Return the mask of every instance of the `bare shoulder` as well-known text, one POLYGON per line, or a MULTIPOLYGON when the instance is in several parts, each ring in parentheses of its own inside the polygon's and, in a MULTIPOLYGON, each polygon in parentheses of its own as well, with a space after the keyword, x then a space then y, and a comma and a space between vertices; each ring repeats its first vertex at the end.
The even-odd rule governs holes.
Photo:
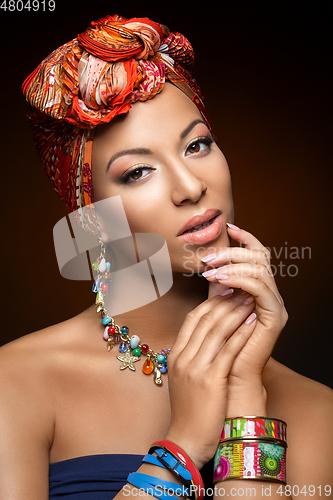
POLYGON ((61 371, 62 361, 61 353, 67 352, 70 357, 71 346, 82 322, 80 316, 68 321, 22 337, 5 345, 0 348, 0 498, 20 499, 23 489, 26 499, 48 498, 48 481, 49 451, 53 440, 56 412, 53 387, 54 380, 61 371))
POLYGON ((39 412, 45 413, 47 409, 51 410, 51 393, 52 379, 61 365, 61 354, 65 352, 70 353, 76 335, 82 334, 81 325, 84 321, 85 312, 73 318, 64 322, 21 337, 5 345, 0 348, 0 396, 2 401, 7 400, 7 408, 18 408, 29 401, 29 408, 42 402, 39 412))
POLYGON ((333 409, 333 390, 318 382, 301 375, 272 359, 271 359, 265 368, 264 381, 268 396, 268 408, 269 416, 282 419, 287 423, 287 439, 288 443, 287 460, 287 484, 300 486, 305 485, 312 485, 318 488, 331 484, 333 456, 333 434, 331 428, 333 409))
POLYGON ((329 387, 300 374, 271 358, 265 370, 264 375, 265 385, 268 391, 268 396, 271 397, 269 404, 272 410, 277 410, 276 405, 279 405, 279 411, 290 416, 297 414, 301 411, 313 414, 325 410, 333 411, 333 390, 329 387))
POLYGON ((88 310, 66 321, 23 336, 5 345, 0 348, 0 369, 2 376, 11 375, 15 373, 18 377, 22 376, 28 384, 29 381, 28 374, 32 374, 37 375, 50 369, 50 362, 55 361, 58 353, 65 348, 70 349, 71 346, 79 336, 84 336, 89 327, 88 321, 90 316, 88 310))

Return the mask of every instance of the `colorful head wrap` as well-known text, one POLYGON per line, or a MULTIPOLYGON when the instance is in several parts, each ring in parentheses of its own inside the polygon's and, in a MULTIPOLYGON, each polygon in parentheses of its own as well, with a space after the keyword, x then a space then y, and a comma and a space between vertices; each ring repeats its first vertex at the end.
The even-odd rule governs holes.
POLYGON ((170 81, 182 90, 197 106, 205 121, 209 125, 202 99, 202 94, 190 71, 194 63, 194 54, 190 42, 179 32, 170 33, 168 28, 145 18, 128 19, 115 15, 106 17, 94 22, 82 33, 50 54, 23 83, 22 90, 30 106, 27 113, 40 159, 55 190, 71 211, 89 205, 93 200, 91 177, 91 152, 93 136, 92 129, 98 125, 109 122, 117 115, 128 112, 134 102, 150 99, 161 91, 166 81, 170 81))

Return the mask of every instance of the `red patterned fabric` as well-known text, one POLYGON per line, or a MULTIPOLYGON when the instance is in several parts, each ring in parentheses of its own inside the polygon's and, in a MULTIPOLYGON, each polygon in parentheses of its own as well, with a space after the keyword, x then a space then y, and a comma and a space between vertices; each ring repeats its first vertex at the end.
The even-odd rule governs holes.
POLYGON ((190 42, 179 32, 170 33, 168 28, 145 18, 136 18, 128 19, 116 15, 103 18, 95 22, 76 38, 60 47, 50 54, 23 83, 22 90, 30 106, 27 114, 41 161, 56 191, 71 211, 90 204, 93 200, 93 194, 91 180, 91 149, 93 137, 93 130, 97 125, 110 122, 117 115, 128 112, 134 102, 152 98, 162 90, 166 81, 170 81, 182 90, 197 106, 208 125, 208 120, 204 106, 201 92, 190 71, 194 63, 194 54, 190 42))

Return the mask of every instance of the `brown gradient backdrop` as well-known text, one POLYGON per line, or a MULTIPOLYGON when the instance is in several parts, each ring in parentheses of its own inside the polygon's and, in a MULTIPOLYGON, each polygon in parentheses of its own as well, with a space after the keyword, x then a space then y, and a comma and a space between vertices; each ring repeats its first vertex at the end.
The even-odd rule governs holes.
POLYGON ((277 276, 278 285, 285 300, 290 319, 274 351, 276 358, 300 373, 332 386, 332 280, 331 195, 332 191, 331 146, 329 139, 330 92, 329 87, 329 2, 290 2, 288 7, 275 2, 216 2, 217 8, 212 7, 212 2, 173 5, 169 1, 140 7, 125 1, 124 9, 109 1, 85 2, 56 0, 56 12, 1 12, 1 176, 4 213, 2 219, 2 301, 1 342, 5 343, 19 336, 71 317, 90 305, 93 299, 90 282, 69 282, 60 276, 54 254, 52 230, 55 223, 66 214, 66 209, 53 191, 37 159, 25 116, 25 103, 20 91, 21 83, 46 55, 84 30, 91 20, 115 13, 130 17, 147 16, 185 34, 193 44, 197 59, 195 74, 204 91, 207 106, 219 145, 226 155, 232 172, 235 207, 235 223, 252 232, 267 246, 279 250, 283 247, 311 247, 311 259, 297 260, 281 258, 272 260, 276 264, 282 259, 285 266, 296 263, 299 273, 294 277, 277 276))

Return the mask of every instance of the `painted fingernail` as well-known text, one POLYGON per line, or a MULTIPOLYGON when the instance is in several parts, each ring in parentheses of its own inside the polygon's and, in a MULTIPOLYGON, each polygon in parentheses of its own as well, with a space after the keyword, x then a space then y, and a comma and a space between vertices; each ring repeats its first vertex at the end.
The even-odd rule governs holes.
POLYGON ((246 298, 243 302, 244 305, 246 305, 250 304, 254 302, 254 297, 250 295, 250 296, 246 298))
POLYGON ((234 291, 234 289, 230 288, 220 293, 220 295, 224 297, 232 295, 234 291))
POLYGON ((211 253, 213 254, 210 254, 202 258, 201 257, 201 261, 205 262, 206 263, 213 261, 216 257, 216 253, 211 253))
POLYGON ((254 312, 252 313, 248 316, 248 317, 245 322, 246 324, 250 324, 254 322, 256 320, 257 316, 254 312))
POLYGON ((220 280, 226 280, 230 278, 230 276, 225 274, 221 274, 217 273, 216 276, 217 279, 220 280))
POLYGON ((211 277, 216 275, 217 273, 217 269, 212 269, 207 271, 206 271, 202 273, 202 276, 207 277, 211 277))
POLYGON ((237 226, 231 223, 227 223, 227 226, 232 229, 235 230, 239 230, 241 229, 237 226))

